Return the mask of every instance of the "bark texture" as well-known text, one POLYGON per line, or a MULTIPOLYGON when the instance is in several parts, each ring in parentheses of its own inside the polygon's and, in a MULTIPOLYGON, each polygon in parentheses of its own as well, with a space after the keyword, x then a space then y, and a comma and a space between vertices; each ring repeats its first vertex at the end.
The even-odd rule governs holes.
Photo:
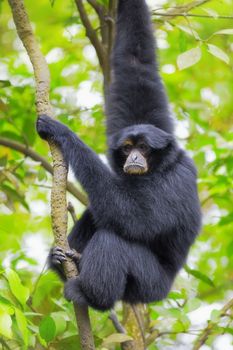
MULTIPOLYGON (((40 49, 33 32, 24 4, 23 0, 8 0, 12 11, 14 22, 16 26, 17 32, 27 52, 32 64, 34 72, 36 84, 36 105, 37 115, 45 114, 53 118, 53 113, 49 98, 50 82, 50 75, 47 63, 40 49)), ((53 182, 51 198, 51 208, 52 224, 55 240, 55 244, 60 246, 67 251, 68 248, 68 243, 66 238, 67 228, 67 204, 66 200, 67 168, 60 151, 53 142, 49 142, 49 144, 53 160, 53 182)), ((81 307, 75 304, 74 306, 81 344, 83 350, 91 350, 95 349, 94 344, 87 307, 81 307)), ((78 272, 74 263, 70 260, 64 263, 65 272, 68 278, 72 278, 76 277, 78 272)))

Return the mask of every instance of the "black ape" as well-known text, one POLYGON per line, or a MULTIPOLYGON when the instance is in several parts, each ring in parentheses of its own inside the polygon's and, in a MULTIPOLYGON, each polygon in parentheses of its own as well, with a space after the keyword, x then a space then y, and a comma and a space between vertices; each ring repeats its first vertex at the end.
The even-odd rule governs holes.
MULTIPOLYGON (((74 170, 76 176, 88 194, 91 205, 74 227, 69 237, 69 245, 81 254, 81 261, 77 262, 80 272, 79 277, 65 282, 65 297, 81 304, 88 304, 97 309, 104 310, 111 308, 117 300, 124 300, 131 303, 146 303, 163 299, 169 291, 175 276, 185 261, 190 247, 200 228, 201 217, 196 185, 196 170, 191 160, 178 146, 173 136, 166 95, 156 67, 154 43, 148 11, 144 0, 119 0, 116 41, 113 56, 113 82, 109 92, 107 107, 107 130, 109 149, 109 159, 112 170, 105 166, 94 152, 90 149, 71 131, 65 126, 45 116, 38 118, 37 129, 41 137, 45 139, 53 138, 61 148, 65 158, 74 170)), ((53 248, 50 254, 50 265, 63 277, 63 271, 60 264, 66 255, 58 248, 53 248)))

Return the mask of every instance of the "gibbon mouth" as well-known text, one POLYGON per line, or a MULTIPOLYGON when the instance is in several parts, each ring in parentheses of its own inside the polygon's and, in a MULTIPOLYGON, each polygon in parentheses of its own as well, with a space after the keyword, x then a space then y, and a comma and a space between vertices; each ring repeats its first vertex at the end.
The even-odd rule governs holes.
POLYGON ((146 173, 148 169, 143 165, 139 163, 131 163, 133 164, 128 164, 125 166, 124 167, 124 172, 128 174, 142 174, 146 173))

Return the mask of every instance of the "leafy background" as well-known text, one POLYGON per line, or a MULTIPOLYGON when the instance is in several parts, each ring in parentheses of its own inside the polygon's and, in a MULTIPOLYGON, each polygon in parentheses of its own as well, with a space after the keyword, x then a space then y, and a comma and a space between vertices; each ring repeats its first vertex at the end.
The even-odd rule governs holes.
MULTIPOLYGON (((233 58, 233 12, 231 0, 210 1, 190 13, 207 17, 180 17, 172 18, 155 15, 157 11, 183 5, 184 1, 153 1, 149 3, 154 13, 153 19, 157 28, 160 68, 168 93, 175 122, 177 136, 182 146, 186 148, 194 159, 199 171, 199 192, 203 210, 204 227, 190 254, 187 265, 180 273, 167 299, 160 303, 153 303, 148 306, 148 323, 146 331, 149 349, 194 349, 194 343, 198 336, 206 331, 207 324, 211 325, 211 334, 200 349, 233 349, 232 309, 223 314, 219 310, 232 298, 233 266, 233 204, 232 180, 233 176, 233 103, 233 58), (226 15, 230 18, 217 18, 226 15)), ((31 147, 39 154, 50 160, 47 144, 40 140, 35 132, 34 81, 30 62, 16 34, 7 1, 0 1, 0 44, 1 50, 0 67, 0 283, 0 349, 78 349, 78 339, 72 307, 62 296, 62 284, 54 274, 46 270, 46 257, 53 240, 50 227, 49 204, 51 177, 40 164, 9 147, 1 146, 2 138, 12 140, 31 147)), ((103 157, 105 151, 105 122, 102 92, 102 76, 94 50, 87 38, 73 1, 66 2, 42 0, 38 3, 26 0, 26 6, 36 34, 48 62, 52 77, 51 98, 56 116, 81 136, 84 141, 103 157)), ((108 313, 99 313, 92 310, 91 317, 95 341, 98 349, 118 349, 123 338, 117 335, 108 313)), ((84 207, 69 193, 69 197, 79 218, 84 207)), ((98 29, 97 19, 91 8, 87 7, 92 23, 98 29)), ((120 302, 116 307, 117 316, 122 319, 122 307, 120 302)))

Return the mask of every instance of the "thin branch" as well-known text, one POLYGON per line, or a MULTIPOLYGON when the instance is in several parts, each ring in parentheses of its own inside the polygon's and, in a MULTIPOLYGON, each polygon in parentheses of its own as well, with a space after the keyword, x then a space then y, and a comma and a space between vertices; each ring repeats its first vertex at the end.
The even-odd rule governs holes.
POLYGON ((111 310, 111 312, 109 316, 109 318, 112 322, 117 332, 124 334, 126 334, 126 330, 125 329, 118 319, 116 312, 113 310, 111 310))
POLYGON ((153 11, 152 14, 154 16, 170 17, 174 18, 175 17, 194 17, 201 18, 218 19, 233 19, 233 15, 217 15, 215 16, 198 14, 180 13, 172 14, 160 12, 157 12, 153 11))
POLYGON ((83 0, 75 0, 76 5, 80 15, 81 20, 86 30, 86 34, 89 39, 94 47, 96 51, 96 53, 98 57, 101 68, 104 69, 105 63, 105 52, 96 32, 93 28, 87 14, 83 4, 83 0))
POLYGON ((197 331, 198 332, 200 331, 196 329, 194 330, 184 331, 186 330, 180 331, 167 331, 159 332, 159 330, 157 329, 153 329, 150 334, 146 339, 146 346, 150 346, 156 339, 162 337, 166 335, 175 335, 184 334, 197 335, 197 331))
POLYGON ((160 334, 159 330, 156 329, 152 331, 150 335, 146 338, 146 345, 147 347, 151 345, 159 336, 160 338, 160 334))
POLYGON ((116 16, 117 0, 109 0, 109 24, 108 22, 109 30, 109 34, 108 49, 109 61, 110 59, 111 53, 114 40, 115 34, 115 20, 116 16))
POLYGON ((83 0, 75 0, 75 3, 79 12, 82 23, 86 30, 86 34, 95 49, 99 62, 101 68, 103 73, 104 81, 104 93, 106 97, 110 81, 110 49, 111 49, 114 30, 114 17, 111 16, 115 13, 110 11, 114 8, 114 3, 116 6, 116 0, 110 0, 110 5, 109 12, 106 7, 98 4, 96 0, 87 0, 89 4, 93 7, 97 14, 99 19, 100 25, 100 29, 101 41, 99 38, 97 32, 93 27, 88 16, 83 4, 83 0))
POLYGON ((173 8, 167 11, 168 14, 172 14, 175 15, 176 13, 180 13, 180 11, 184 12, 188 12, 207 3, 208 2, 212 1, 210 0, 195 0, 188 3, 178 7, 173 8))
MULTIPOLYGON (((53 168, 50 164, 45 158, 41 156, 37 153, 31 148, 25 145, 15 141, 6 138, 0 137, 0 145, 13 149, 29 157, 35 161, 40 163, 44 169, 48 172, 53 175, 53 168)), ((86 196, 74 186, 71 182, 67 182, 67 189, 73 196, 79 200, 82 204, 87 205, 88 201, 86 196)))
POLYGON ((68 202, 68 204, 67 208, 73 220, 74 225, 75 224, 77 220, 77 219, 74 207, 71 202, 68 202))
MULTIPOLYGON (((195 342, 194 345, 193 350, 199 350, 206 342, 209 336, 212 332, 214 328, 217 324, 216 322, 210 321, 207 326, 199 336, 195 342)), ((226 316, 227 312, 231 309, 233 308, 233 299, 232 299, 221 309, 219 317, 221 317, 219 318, 226 316)))
POLYGON ((105 8, 105 7, 98 3, 97 2, 96 0, 87 0, 87 1, 93 8, 96 12, 99 17, 103 16, 103 15, 105 8))
MULTIPOLYGON (((53 117, 53 113, 49 98, 50 82, 50 76, 48 66, 36 40, 32 28, 23 0, 8 0, 12 13, 17 32, 25 48, 33 66, 36 84, 36 101, 37 115, 46 114, 53 117)), ((53 184, 51 196, 51 211, 52 223, 55 240, 55 244, 60 246, 65 249, 69 249, 69 247, 66 236, 67 228, 67 222, 68 218, 67 213, 66 196, 67 168, 66 164, 59 149, 54 142, 49 141, 49 144, 53 160, 53 184)), ((83 350, 94 350, 95 348, 87 307, 81 307, 74 303, 74 309, 79 330, 80 339, 83 350)), ((78 272, 75 263, 68 259, 64 264, 65 273, 68 278, 72 278, 76 277, 78 272)))
POLYGON ((4 348, 11 350, 11 349, 8 345, 6 341, 4 339, 0 339, 0 343, 2 344, 4 350, 4 348))
MULTIPOLYGON (((173 19, 181 14, 186 14, 192 10, 205 4, 211 0, 193 0, 195 1, 191 1, 191 2, 184 5, 172 8, 167 11, 166 14, 168 17, 172 17, 172 19, 173 19)), ((153 12, 152 10, 152 14, 157 15, 157 13, 155 9, 153 12)))

